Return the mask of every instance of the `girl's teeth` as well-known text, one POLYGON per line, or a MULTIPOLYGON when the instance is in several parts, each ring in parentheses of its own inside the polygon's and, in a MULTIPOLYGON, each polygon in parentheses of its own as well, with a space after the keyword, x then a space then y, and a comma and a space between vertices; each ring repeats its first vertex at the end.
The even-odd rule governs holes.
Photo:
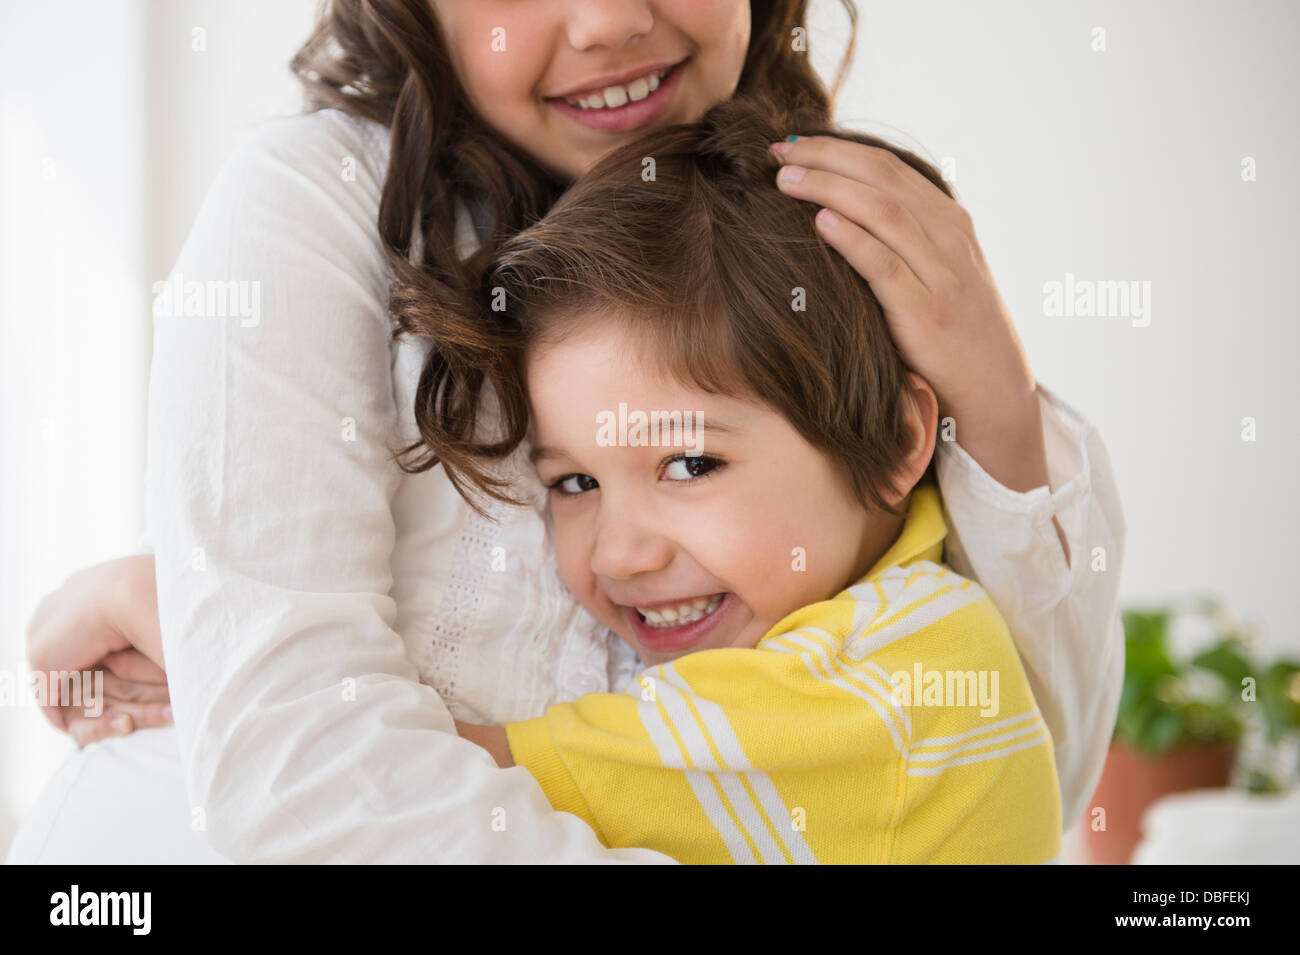
POLYGON ((722 601, 724 594, 718 594, 710 598, 701 597, 673 608, 663 608, 657 611, 637 609, 645 618, 646 624, 652 627, 665 629, 684 625, 698 621, 715 611, 722 601))
POLYGON ((599 92, 594 92, 582 98, 566 100, 569 104, 584 109, 617 108, 626 105, 629 101, 634 102, 641 101, 660 86, 660 77, 659 73, 650 73, 644 77, 640 77, 625 85, 612 85, 599 92))

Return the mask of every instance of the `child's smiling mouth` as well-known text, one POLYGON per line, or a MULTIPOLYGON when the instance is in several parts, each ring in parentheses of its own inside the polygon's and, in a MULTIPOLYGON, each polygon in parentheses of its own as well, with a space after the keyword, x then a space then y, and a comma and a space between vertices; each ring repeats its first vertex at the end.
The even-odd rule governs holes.
POLYGON ((640 610, 635 606, 622 606, 622 611, 633 628, 638 644, 654 654, 673 654, 680 653, 700 642, 714 630, 738 601, 733 593, 726 592, 651 605, 640 610))

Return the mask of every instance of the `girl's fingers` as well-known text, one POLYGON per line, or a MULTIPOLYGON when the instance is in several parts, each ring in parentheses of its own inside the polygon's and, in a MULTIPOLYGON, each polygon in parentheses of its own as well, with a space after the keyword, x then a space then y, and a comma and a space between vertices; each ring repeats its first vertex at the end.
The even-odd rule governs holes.
POLYGON ((887 314, 906 315, 916 311, 916 305, 926 294, 926 289, 906 261, 886 244, 866 230, 839 215, 833 210, 824 208, 814 217, 818 231, 832 247, 838 251, 869 284, 887 314))
POLYGON ((173 722, 169 703, 163 702, 137 703, 112 700, 106 702, 102 713, 96 717, 86 714, 83 708, 65 708, 65 716, 69 734, 77 743, 79 747, 111 737, 128 735, 136 729, 171 726, 173 722))
POLYGON ((113 737, 129 735, 134 729, 132 718, 127 714, 122 714, 117 720, 104 717, 95 718, 78 715, 68 717, 67 731, 78 747, 83 748, 87 745, 113 737))
POLYGON ((853 179, 821 170, 787 166, 778 173, 778 186, 786 194, 833 209, 836 213, 869 232, 904 260, 915 275, 928 286, 943 273, 938 251, 918 220, 905 204, 881 190, 853 179))
POLYGON ((100 664, 108 671, 126 681, 143 684, 166 684, 166 674, 155 662, 133 647, 107 654, 100 664))
POLYGON ((957 204, 924 176, 889 150, 828 136, 799 137, 780 157, 787 163, 832 172, 898 195, 914 197, 921 206, 938 211, 957 204))
POLYGON ((67 733, 81 746, 117 735, 126 735, 138 728, 172 725, 165 672, 139 651, 129 648, 106 654, 93 668, 102 684, 98 686, 91 684, 82 687, 82 706, 59 706, 60 699, 70 699, 67 688, 60 688, 59 695, 40 709, 56 729, 67 733), (87 708, 99 709, 99 715, 88 715, 87 708), (124 718, 125 724, 113 724, 114 717, 124 718))
POLYGON ((145 703, 170 701, 167 683, 145 683, 123 679, 112 672, 104 672, 103 693, 108 701, 138 702, 145 703))

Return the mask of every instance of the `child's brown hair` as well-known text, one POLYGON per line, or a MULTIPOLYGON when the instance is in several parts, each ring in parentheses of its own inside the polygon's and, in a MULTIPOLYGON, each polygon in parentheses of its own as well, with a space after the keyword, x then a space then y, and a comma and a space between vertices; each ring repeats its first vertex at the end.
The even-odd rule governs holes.
MULTIPOLYGON (((618 312, 641 338, 647 359, 684 384, 711 393, 756 398, 783 416, 811 444, 838 462, 861 504, 898 513, 884 499, 910 443, 903 405, 910 387, 877 299, 855 269, 817 234, 813 218, 819 207, 784 195, 774 184, 781 161, 768 147, 796 129, 802 134, 828 134, 889 150, 951 196, 939 173, 922 159, 870 136, 841 130, 800 128, 798 116, 780 117, 769 102, 737 98, 710 109, 698 123, 663 129, 616 150, 572 187, 542 220, 503 243, 486 283, 496 301, 484 306, 514 344, 514 368, 495 381, 506 435, 523 436, 529 418, 523 360, 528 347, 562 338, 579 317, 618 312)), ((465 474, 465 481, 486 491, 480 475, 465 474)))

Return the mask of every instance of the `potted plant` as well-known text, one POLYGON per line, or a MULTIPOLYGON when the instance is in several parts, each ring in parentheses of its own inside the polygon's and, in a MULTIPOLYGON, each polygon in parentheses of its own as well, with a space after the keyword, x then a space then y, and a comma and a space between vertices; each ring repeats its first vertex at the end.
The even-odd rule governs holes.
POLYGON ((1253 791, 1272 792, 1289 788, 1296 773, 1279 756, 1287 752, 1300 728, 1300 664, 1280 660, 1264 668, 1255 660, 1240 630, 1215 602, 1203 601, 1190 607, 1126 611, 1123 616, 1126 642, 1126 669, 1116 726, 1106 765, 1084 820, 1088 860, 1098 864, 1126 864, 1141 836, 1140 820, 1150 804, 1166 794, 1192 789, 1224 787, 1234 782, 1253 791), (1215 631, 1211 646, 1185 660, 1170 652, 1170 623, 1182 616, 1199 617, 1215 631))

